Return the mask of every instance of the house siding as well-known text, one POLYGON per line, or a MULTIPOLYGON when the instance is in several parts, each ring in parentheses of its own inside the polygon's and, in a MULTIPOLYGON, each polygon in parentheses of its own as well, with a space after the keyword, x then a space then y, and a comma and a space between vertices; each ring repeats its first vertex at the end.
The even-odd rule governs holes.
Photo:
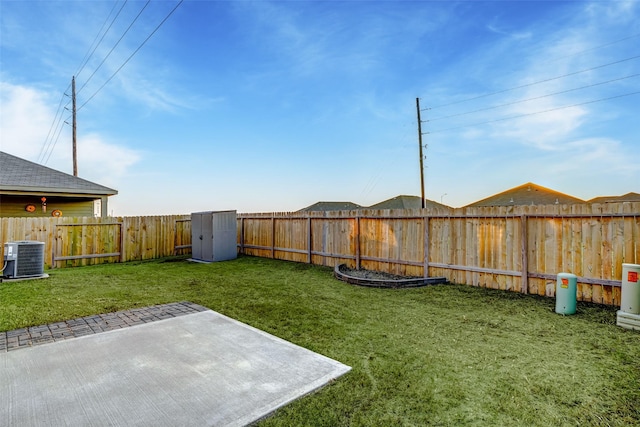
POLYGON ((43 212, 40 197, 34 196, 14 196, 0 195, 0 217, 43 217, 52 216, 53 210, 58 210, 62 212, 62 216, 69 217, 90 217, 94 216, 94 205, 93 200, 75 198, 47 197, 46 211, 43 212), (36 210, 33 212, 28 212, 25 207, 30 204, 36 205, 36 210))

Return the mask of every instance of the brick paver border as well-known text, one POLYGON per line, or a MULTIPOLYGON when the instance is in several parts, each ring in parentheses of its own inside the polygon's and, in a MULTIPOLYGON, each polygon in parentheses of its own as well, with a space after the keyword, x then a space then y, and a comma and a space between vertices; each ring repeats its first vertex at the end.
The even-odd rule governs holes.
POLYGON ((208 308, 189 302, 180 302, 133 309, 103 314, 98 314, 50 324, 17 329, 0 333, 0 353, 68 339, 137 325, 199 312, 209 310, 208 308))

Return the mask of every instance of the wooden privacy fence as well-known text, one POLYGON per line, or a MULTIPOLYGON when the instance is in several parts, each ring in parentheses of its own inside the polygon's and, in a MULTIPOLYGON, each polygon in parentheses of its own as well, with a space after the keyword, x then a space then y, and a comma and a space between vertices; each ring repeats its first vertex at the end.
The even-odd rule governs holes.
POLYGON ((51 257, 51 266, 55 267, 59 261, 87 260, 99 258, 106 259, 112 262, 123 262, 125 242, 124 244, 123 222, 102 222, 91 224, 54 224, 51 257))
POLYGON ((405 275, 443 276, 452 282, 497 289, 551 296, 555 293, 556 273, 566 272, 578 275, 578 300, 614 305, 620 305, 620 283, 623 263, 640 263, 640 202, 580 205, 523 206, 488 208, 467 208, 435 211, 431 210, 360 211, 293 214, 243 214, 239 216, 239 252, 250 255, 331 266, 344 263, 353 268, 362 268, 405 275))
MULTIPOLYGON (((158 216, 103 218, 86 217, 80 218, 65 217, 57 218, 51 217, 29 218, 0 218, 0 242, 27 240, 37 240, 45 243, 45 264, 52 268, 68 266, 89 265, 108 262, 120 262, 151 259, 190 252, 191 230, 189 216, 185 215, 177 216, 158 216)), ((4 250, 3 244, 0 251, 4 250)))
MULTIPOLYGON (((445 276, 450 282, 533 294, 554 296, 556 273, 566 272, 578 275, 578 300, 619 306, 622 263, 640 263, 640 202, 621 203, 483 208, 439 209, 378 211, 370 210, 330 212, 242 214, 238 216, 238 252, 249 255, 330 266, 345 263, 352 267, 416 276, 445 276)), ((46 264, 51 267, 57 267, 140 260, 190 253, 191 227, 189 215, 168 216, 100 218, 0 218, 0 241, 35 240, 45 242, 46 264)))

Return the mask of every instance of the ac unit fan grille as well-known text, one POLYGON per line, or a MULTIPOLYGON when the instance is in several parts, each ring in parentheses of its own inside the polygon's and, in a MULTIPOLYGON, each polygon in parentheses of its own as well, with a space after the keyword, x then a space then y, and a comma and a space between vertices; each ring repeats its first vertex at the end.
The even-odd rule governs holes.
POLYGON ((44 271, 44 256, 43 245, 20 244, 18 247, 18 251, 17 276, 22 276, 41 275, 44 271))

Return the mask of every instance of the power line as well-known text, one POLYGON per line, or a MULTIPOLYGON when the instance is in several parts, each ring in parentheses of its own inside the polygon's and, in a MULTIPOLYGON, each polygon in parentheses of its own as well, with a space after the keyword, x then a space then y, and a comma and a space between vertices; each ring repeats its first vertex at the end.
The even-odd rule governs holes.
MULTIPOLYGON (((57 134, 55 141, 52 138, 46 145, 46 139, 45 142, 46 147, 39 161, 46 165, 54 149, 61 132, 65 124, 69 124, 61 118, 64 110, 69 110, 67 107, 71 101, 69 101, 65 106, 59 109, 60 116, 57 120, 57 125, 55 117, 52 125, 52 129, 50 129, 49 134, 51 134, 51 130, 53 130, 53 134, 57 134), (47 156, 47 152, 49 153, 47 156)), ((70 96, 63 92, 62 100, 66 96, 70 96)), ((58 111, 55 116, 58 117, 58 111)))
POLYGON ((636 73, 628 76, 618 78, 579 87, 556 92, 551 93, 544 95, 511 102, 489 107, 487 107, 470 111, 446 116, 437 117, 425 121, 431 122, 461 116, 494 109, 540 99, 552 96, 589 88, 614 82, 635 77, 640 76, 640 73, 636 73))
POLYGON ((46 165, 50 158, 56 145, 61 133, 63 128, 62 124, 67 122, 66 120, 67 120, 72 117, 68 117, 68 118, 64 121, 59 122, 60 124, 58 133, 56 137, 55 141, 53 141, 53 144, 46 159, 45 161, 44 159, 44 164, 46 165))
POLYGON ((111 49, 98 66, 80 88, 77 93, 79 94, 83 89, 89 82, 105 62, 109 57, 138 19, 142 13, 146 8, 149 4, 151 0, 148 0, 131 23, 111 49))
MULTIPOLYGON (((70 82, 63 92, 52 123, 47 136, 44 141, 37 160, 41 162, 46 158, 50 158, 51 152, 47 157, 47 152, 52 151, 55 146, 55 143, 53 139, 49 140, 56 131, 61 124, 62 118, 62 102, 67 92, 71 86, 70 82)), ((95 44, 99 36, 111 15, 115 9, 117 2, 114 3, 114 5, 101 28, 96 35, 95 39, 82 60, 78 70, 75 74, 76 76, 80 74, 102 41, 117 18, 127 2, 127 0, 125 1, 107 29, 103 34, 99 42, 95 44), (96 46, 92 49, 93 44, 96 46)), ((60 134, 58 131, 58 138, 60 134)), ((57 137, 55 141, 57 142, 57 137)))
MULTIPOLYGON (((545 61, 548 63, 556 62, 560 60, 576 56, 591 51, 596 50, 634 38, 640 36, 640 33, 636 33, 607 43, 605 43, 597 46, 582 50, 572 54, 563 56, 550 61, 545 61)), ((477 98, 471 98, 448 104, 443 105, 436 107, 431 108, 439 108, 476 99, 477 98)), ((490 93, 483 96, 489 96, 498 93, 502 93, 501 92, 490 93)))
POLYGON ((534 82, 521 85, 514 87, 493 92, 449 103, 434 107, 430 107, 430 109, 434 109, 441 108, 466 102, 483 98, 490 96, 515 90, 559 79, 602 68, 640 58, 640 54, 635 56, 631 57, 593 67, 554 77, 534 82))
POLYGON ((181 0, 158 25, 144 41, 140 45, 125 61, 104 83, 101 87, 88 98, 77 110, 78 112, 99 93, 131 59, 146 43, 155 33, 168 19, 183 2, 185 0, 181 0))
POLYGON ((52 143, 50 142, 48 143, 49 139, 58 119, 58 114, 61 118, 62 105, 64 98, 67 95, 63 92, 52 123, 48 132, 47 136, 44 141, 38 156, 38 161, 45 157, 44 156, 47 151, 46 147, 52 143))
MULTIPOLYGON (((391 159, 387 158, 379 162, 379 165, 374 168, 374 173, 370 177, 361 192, 361 197, 367 197, 375 188, 379 183, 382 178, 384 173, 388 172, 388 170, 393 169, 393 166, 398 163, 399 159, 396 157, 391 159)), ((409 136, 412 130, 405 126, 405 130, 401 137, 397 141, 398 146, 402 146, 409 140, 409 136)))
POLYGON ((556 111, 569 108, 591 104, 634 95, 640 94, 640 91, 633 92, 589 101, 545 110, 512 116, 471 124, 442 129, 429 132, 425 132, 428 134, 439 133, 454 130, 487 124, 535 115, 556 111))
POLYGON ((555 62, 558 60, 564 59, 575 56, 580 55, 584 53, 599 49, 631 39, 640 36, 640 33, 636 33, 629 36, 610 42, 590 48, 579 51, 575 53, 558 58, 548 62, 555 62))
POLYGON ((96 44, 96 41, 100 35, 111 15, 115 9, 117 2, 115 2, 113 7, 95 38, 91 46, 95 43, 95 47, 91 51, 92 47, 90 47, 85 56, 79 69, 75 74, 75 76, 79 76, 88 62, 104 39, 106 35, 109 31, 126 5, 127 0, 125 0, 120 8, 117 13, 111 21, 110 25, 104 32, 99 40, 96 44))
MULTIPOLYGON (((58 107, 58 110, 54 119, 48 135, 44 142, 39 161, 46 164, 50 158, 56 145, 66 121, 63 121, 61 111, 63 111, 62 102, 66 93, 63 94, 58 107), (55 134, 57 130, 57 134, 55 139, 48 140, 52 133, 55 134), (56 120, 58 124, 56 127, 56 120)), ((111 76, 95 93, 76 110, 77 112, 92 99, 129 61, 146 43, 174 12, 182 4, 184 0, 181 0, 169 13, 142 43, 127 59, 111 76)), ((122 10, 127 1, 125 0, 118 13, 113 19, 108 29, 106 30, 98 44, 99 45, 104 37, 111 27, 122 10)), ((127 32, 138 18, 150 1, 148 1, 125 32, 118 41, 118 44, 127 32)), ((88 61, 87 57, 80 68, 79 72, 82 70, 88 61)), ((84 87, 93 76, 97 70, 97 68, 85 83, 84 87)), ((97 45, 89 56, 90 57, 97 48, 97 45)), ((117 42, 116 44, 109 53, 110 54, 117 45, 117 42)), ((101 66, 107 58, 104 59, 100 65, 101 66)), ((109 15, 110 16, 114 10, 112 9, 109 15)), ((97 32, 99 36, 101 31, 97 32)), ((65 91, 69 88, 70 84, 65 91)))

